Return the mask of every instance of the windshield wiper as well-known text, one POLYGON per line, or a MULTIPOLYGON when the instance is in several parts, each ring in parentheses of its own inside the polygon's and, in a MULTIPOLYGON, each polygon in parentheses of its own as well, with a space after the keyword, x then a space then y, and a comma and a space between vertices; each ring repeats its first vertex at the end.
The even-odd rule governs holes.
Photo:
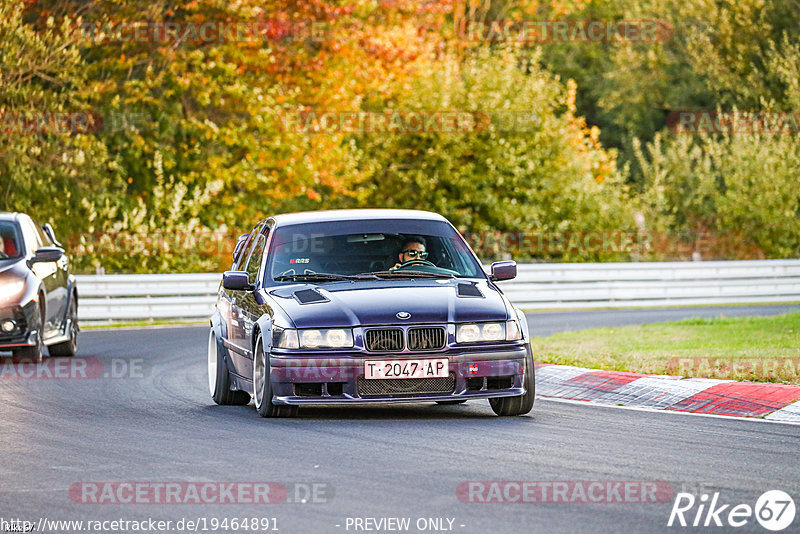
POLYGON ((296 281, 317 282, 340 281, 365 280, 376 279, 376 276, 372 276, 371 273, 366 273, 362 275, 342 275, 330 273, 302 273, 298 274, 282 275, 273 278, 277 281, 296 281))
POLYGON ((373 276, 384 278, 454 278, 454 275, 445 273, 438 273, 421 271, 409 270, 395 270, 377 271, 363 274, 375 275, 373 276))

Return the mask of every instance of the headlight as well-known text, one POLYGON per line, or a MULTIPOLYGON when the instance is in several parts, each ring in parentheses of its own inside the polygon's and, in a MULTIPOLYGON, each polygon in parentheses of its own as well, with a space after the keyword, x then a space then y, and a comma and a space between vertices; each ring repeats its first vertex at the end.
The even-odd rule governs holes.
POLYGON ((322 343, 323 339, 322 332, 318 330, 305 330, 300 332, 300 345, 305 348, 315 348, 319 347, 322 343))
POLYGON ((506 322, 506 341, 514 341, 522 339, 522 334, 517 321, 512 320, 506 322))
POLYGON ((25 284, 23 280, 19 279, 13 279, 11 280, 7 280, 0 282, 0 301, 10 300, 11 299, 18 296, 23 291, 25 284))
POLYGON ((353 346, 352 334, 342 329, 332 329, 327 331, 325 338, 326 344, 331 347, 342 347, 353 346))
POLYGON ((282 332, 279 342, 277 346, 280 348, 295 349, 299 348, 299 341, 298 337, 297 330, 287 329, 282 332))
POLYGON ((278 346, 280 348, 287 348, 291 349, 302 348, 308 349, 325 348, 342 348, 353 347, 353 339, 352 330, 348 329, 318 329, 296 330, 288 329, 283 331, 278 346))
POLYGON ((521 339, 521 333, 518 324, 514 321, 508 321, 503 323, 482 323, 458 325, 456 331, 456 339, 457 343, 469 343, 499 341, 513 341, 521 339))

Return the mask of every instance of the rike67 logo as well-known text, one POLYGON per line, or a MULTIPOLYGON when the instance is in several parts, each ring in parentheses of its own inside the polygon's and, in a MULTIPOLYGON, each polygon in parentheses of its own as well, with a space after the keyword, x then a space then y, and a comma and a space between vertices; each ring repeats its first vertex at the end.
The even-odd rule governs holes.
POLYGON ((747 525, 754 518, 765 529, 776 532, 784 530, 792 524, 795 518, 796 510, 795 503, 790 495, 780 490, 771 490, 762 494, 757 500, 754 507, 744 503, 734 505, 720 503, 720 495, 717 491, 710 498, 708 494, 703 494, 697 499, 694 494, 681 492, 677 494, 672 509, 667 526, 696 527, 730 527, 737 528, 747 525))

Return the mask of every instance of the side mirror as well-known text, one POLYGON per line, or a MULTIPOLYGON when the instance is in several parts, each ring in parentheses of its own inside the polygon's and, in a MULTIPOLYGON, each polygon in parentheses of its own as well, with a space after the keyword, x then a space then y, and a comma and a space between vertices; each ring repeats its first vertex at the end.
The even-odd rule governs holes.
POLYGON ((55 262, 61 259, 65 252, 64 250, 58 247, 42 247, 36 251, 30 263, 36 263, 55 262))
POLYGON ((56 246, 61 247, 61 243, 56 239, 54 231, 52 227, 48 222, 41 227, 45 233, 56 246))
POLYGON ((222 285, 224 289, 231 290, 236 290, 251 291, 254 289, 253 285, 249 283, 248 273, 243 271, 227 271, 223 273, 223 278, 222 285))
POLYGON ((490 279, 494 281, 500 281, 514 279, 517 275, 517 265, 515 261, 506 261, 494 262, 491 266, 491 274, 490 279))

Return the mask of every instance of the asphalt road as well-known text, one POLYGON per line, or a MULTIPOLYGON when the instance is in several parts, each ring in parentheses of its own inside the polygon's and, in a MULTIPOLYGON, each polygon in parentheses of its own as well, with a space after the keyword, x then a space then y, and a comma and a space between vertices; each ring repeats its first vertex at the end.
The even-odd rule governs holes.
MULTIPOLYGON (((83 379, 21 379, 3 375, 0 384, 0 520, 157 520, 204 519, 209 533, 212 518, 274 518, 281 533, 393 532, 356 526, 356 518, 411 518, 408 532, 513 533, 705 531, 701 528, 667 527, 674 496, 657 503, 479 503, 459 501, 457 490, 464 481, 587 481, 631 481, 667 483, 672 492, 719 493, 719 504, 754 504, 763 491, 778 489, 788 492, 800 506, 800 462, 796 462, 800 426, 753 421, 646 412, 538 400, 530 417, 495 418, 485 400, 458 406, 410 405, 379 407, 303 409, 295 420, 264 420, 251 407, 218 407, 208 397, 205 364, 206 329, 202 327, 82 332, 79 358, 90 369, 121 376, 83 379), (268 504, 87 504, 69 490, 78 483, 127 482, 277 482, 289 488, 288 500, 296 501, 310 484, 319 484, 316 502, 268 504), (419 518, 453 519, 451 530, 418 530, 419 518)), ((736 532, 767 532, 752 518, 736 532)), ((588 326, 603 323, 601 312, 589 312, 588 326)), ((532 313, 532 324, 543 325, 550 320, 532 313)), ((203 530, 174 527, 169 532, 203 530)), ((685 515, 692 522, 697 506, 685 515)), ((787 531, 797 531, 800 518, 787 531)))

